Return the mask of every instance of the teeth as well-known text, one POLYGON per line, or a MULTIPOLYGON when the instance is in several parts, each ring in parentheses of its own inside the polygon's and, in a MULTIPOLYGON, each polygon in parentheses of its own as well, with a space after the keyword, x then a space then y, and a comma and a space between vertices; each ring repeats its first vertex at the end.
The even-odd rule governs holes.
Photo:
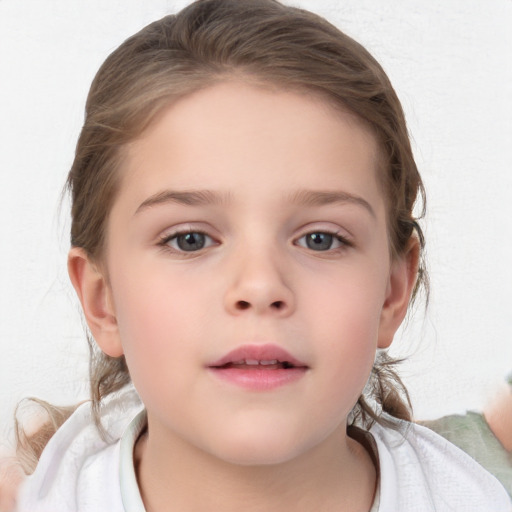
POLYGON ((275 359, 271 360, 263 360, 244 359, 237 361, 233 361, 233 363, 231 364, 238 365, 246 365, 250 366, 265 365, 274 365, 278 364, 278 360, 275 359))

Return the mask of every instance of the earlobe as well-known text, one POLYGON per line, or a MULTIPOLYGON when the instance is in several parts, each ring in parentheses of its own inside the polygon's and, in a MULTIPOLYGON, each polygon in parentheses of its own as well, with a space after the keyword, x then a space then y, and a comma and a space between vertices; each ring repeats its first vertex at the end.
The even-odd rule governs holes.
POLYGON ((386 295, 385 302, 382 309, 379 330, 378 348, 386 348, 390 346, 393 340, 395 334, 406 315, 412 293, 416 283, 418 271, 420 248, 420 242, 416 237, 412 237, 404 255, 396 259, 392 262, 386 295))
POLYGON ((97 265, 93 263, 82 248, 72 247, 68 256, 68 271, 71 281, 80 301, 91 333, 103 352, 112 357, 118 357, 123 354, 110 287, 106 278, 97 265))

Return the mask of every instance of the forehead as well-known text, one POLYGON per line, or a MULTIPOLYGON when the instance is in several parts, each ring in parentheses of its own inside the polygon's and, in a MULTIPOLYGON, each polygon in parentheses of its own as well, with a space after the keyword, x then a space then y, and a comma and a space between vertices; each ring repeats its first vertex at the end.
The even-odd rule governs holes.
POLYGON ((156 192, 156 188, 168 185, 179 189, 229 187, 250 187, 263 190, 267 186, 267 193, 290 191, 292 187, 326 189, 343 187, 365 189, 375 201, 380 195, 377 176, 379 155, 378 145, 372 131, 353 114, 334 107, 330 101, 306 91, 286 91, 274 87, 229 81, 214 85, 186 96, 163 109, 144 133, 127 147, 122 168, 121 193, 129 192, 140 199, 156 192))

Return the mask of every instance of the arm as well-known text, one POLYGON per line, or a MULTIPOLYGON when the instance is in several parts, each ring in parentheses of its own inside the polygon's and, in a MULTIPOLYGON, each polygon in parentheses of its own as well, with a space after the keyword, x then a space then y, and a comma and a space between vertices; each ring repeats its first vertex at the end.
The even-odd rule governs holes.
POLYGON ((486 420, 493 433, 507 451, 512 453, 512 385, 504 386, 493 401, 485 408, 484 415, 486 420))

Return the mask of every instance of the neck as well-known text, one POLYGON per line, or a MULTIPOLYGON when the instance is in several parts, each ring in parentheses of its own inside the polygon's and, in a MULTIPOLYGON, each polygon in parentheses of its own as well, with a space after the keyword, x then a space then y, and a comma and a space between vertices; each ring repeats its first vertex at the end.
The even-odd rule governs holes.
POLYGON ((293 459, 277 464, 250 466, 235 464, 222 460, 179 439, 172 439, 162 443, 157 434, 151 433, 140 440, 136 447, 135 454, 137 475, 143 501, 148 512, 168 511, 171 504, 173 510, 222 510, 226 512, 243 510, 249 512, 255 511, 282 512, 284 502, 287 509, 298 512, 333 511, 367 512, 371 508, 376 486, 376 471, 368 453, 360 444, 347 436, 344 429, 340 429, 319 445, 293 459))

